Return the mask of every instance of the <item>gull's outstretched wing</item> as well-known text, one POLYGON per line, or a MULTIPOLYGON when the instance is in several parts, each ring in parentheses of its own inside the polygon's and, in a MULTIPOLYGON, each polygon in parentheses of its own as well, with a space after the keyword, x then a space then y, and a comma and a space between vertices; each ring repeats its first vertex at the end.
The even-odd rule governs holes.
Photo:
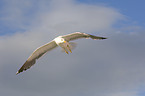
POLYGON ((33 65, 35 64, 37 58, 38 59, 39 58, 47 52, 51 50, 57 46, 57 45, 54 40, 36 49, 32 54, 23 65, 17 72, 16 74, 20 74, 19 73, 24 71, 28 69, 33 65))
POLYGON ((69 41, 82 38, 91 38, 95 40, 98 39, 106 39, 108 38, 96 36, 84 33, 78 32, 76 32, 74 33, 62 36, 63 39, 64 37, 66 41, 69 41))

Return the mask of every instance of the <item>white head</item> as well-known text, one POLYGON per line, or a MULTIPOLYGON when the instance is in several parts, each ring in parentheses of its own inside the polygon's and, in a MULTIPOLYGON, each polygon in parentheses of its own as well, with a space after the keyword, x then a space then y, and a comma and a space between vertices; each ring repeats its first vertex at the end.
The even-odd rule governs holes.
POLYGON ((67 42, 63 39, 65 38, 63 38, 60 36, 56 38, 53 40, 57 43, 55 44, 64 43, 67 42))

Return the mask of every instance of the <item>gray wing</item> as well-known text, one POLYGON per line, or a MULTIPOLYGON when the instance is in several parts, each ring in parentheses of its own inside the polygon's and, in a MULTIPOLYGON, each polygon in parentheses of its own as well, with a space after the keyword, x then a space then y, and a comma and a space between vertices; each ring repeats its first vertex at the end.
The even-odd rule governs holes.
POLYGON ((98 39, 106 39, 108 38, 96 36, 84 33, 78 32, 76 32, 74 33, 62 36, 66 41, 69 41, 82 38, 90 38, 95 40, 98 39))
POLYGON ((37 58, 38 59, 39 58, 47 52, 51 50, 57 46, 57 45, 54 40, 36 49, 32 54, 23 65, 17 72, 16 74, 20 74, 19 73, 24 71, 28 69, 33 65, 35 64, 37 58))

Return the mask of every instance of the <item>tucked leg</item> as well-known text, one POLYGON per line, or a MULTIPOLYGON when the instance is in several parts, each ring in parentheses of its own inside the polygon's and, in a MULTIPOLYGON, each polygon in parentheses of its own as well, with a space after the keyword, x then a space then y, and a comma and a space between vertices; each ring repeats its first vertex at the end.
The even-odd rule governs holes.
POLYGON ((63 48, 65 52, 65 53, 70 54, 64 49, 66 48, 63 48))
POLYGON ((66 50, 64 51, 68 54, 69 54, 66 50))
POLYGON ((70 48, 68 44, 67 47, 72 54, 72 52, 70 48))

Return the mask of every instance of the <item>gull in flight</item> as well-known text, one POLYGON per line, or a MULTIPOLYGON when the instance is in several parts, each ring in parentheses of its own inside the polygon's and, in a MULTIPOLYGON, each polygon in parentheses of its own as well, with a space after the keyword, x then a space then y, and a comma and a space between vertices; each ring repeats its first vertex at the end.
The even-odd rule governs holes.
POLYGON ((71 50, 72 48, 71 42, 68 42, 76 39, 85 38, 87 38, 85 39, 90 38, 95 40, 100 39, 107 39, 107 38, 96 36, 84 33, 78 32, 74 32, 76 33, 73 33, 66 35, 56 37, 55 39, 44 45, 36 49, 30 56, 23 65, 17 72, 16 74, 20 74, 18 73, 25 71, 35 64, 36 60, 37 59, 38 59, 47 52, 53 49, 58 46, 60 46, 68 55, 68 51, 69 52, 73 53, 72 52, 71 50))

